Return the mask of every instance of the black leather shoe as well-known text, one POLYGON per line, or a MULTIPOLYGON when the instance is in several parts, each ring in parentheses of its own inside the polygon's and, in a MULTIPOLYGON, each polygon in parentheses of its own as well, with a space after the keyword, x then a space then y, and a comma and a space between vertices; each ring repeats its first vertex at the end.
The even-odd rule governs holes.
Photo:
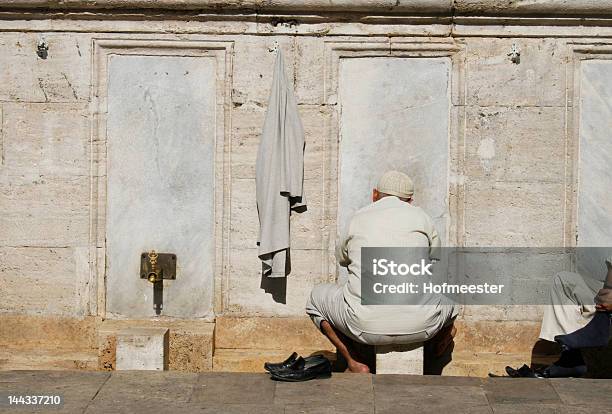
POLYGON ((291 367, 286 368, 271 372, 271 378, 275 380, 294 382, 308 381, 317 378, 330 378, 332 369, 330 361, 325 357, 318 355, 319 356, 310 357, 306 360, 300 356, 291 367))
POLYGON ((303 359, 305 365, 313 365, 318 362, 323 362, 324 359, 326 359, 323 355, 319 355, 319 354, 306 357, 298 357, 298 354, 294 352, 289 358, 281 363, 274 364, 270 363, 265 363, 264 367, 267 371, 271 373, 277 371, 289 368, 294 369, 299 369, 300 359, 303 359))
POLYGON ((587 370, 586 365, 579 365, 572 367, 564 367, 554 364, 544 368, 541 374, 543 378, 578 378, 582 377, 586 374, 587 370))
POLYGON ((275 363, 265 362, 264 365, 265 370, 269 372, 276 370, 290 367, 298 358, 298 353, 294 352, 284 361, 279 363, 275 363))

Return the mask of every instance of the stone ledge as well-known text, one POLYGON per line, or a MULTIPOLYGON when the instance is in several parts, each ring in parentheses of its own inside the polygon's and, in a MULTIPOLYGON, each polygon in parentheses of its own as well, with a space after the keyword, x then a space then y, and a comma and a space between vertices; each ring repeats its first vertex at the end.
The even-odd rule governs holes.
POLYGON ((261 349, 286 351, 291 350, 300 351, 304 349, 331 351, 333 348, 329 341, 320 333, 308 317, 283 318, 279 317, 244 317, 222 316, 216 318, 215 345, 215 350, 222 349, 261 349))
POLYGON ((283 11, 296 13, 303 12, 339 12, 350 13, 371 12, 385 14, 404 14, 408 13, 440 15, 527 16, 541 15, 552 16, 591 16, 612 15, 612 0, 543 0, 535 2, 517 2, 513 0, 359 0, 347 1, 343 0, 4 0, 0 5, 0 9, 50 9, 54 11, 67 10, 67 11, 105 9, 144 10, 148 9, 194 11, 210 11, 219 12, 243 10, 257 12, 270 12, 283 11))
POLYGON ((0 314, 0 348, 13 348, 25 350, 35 349, 92 350, 96 348, 96 331, 97 317, 74 318, 66 317, 18 314, 0 314))

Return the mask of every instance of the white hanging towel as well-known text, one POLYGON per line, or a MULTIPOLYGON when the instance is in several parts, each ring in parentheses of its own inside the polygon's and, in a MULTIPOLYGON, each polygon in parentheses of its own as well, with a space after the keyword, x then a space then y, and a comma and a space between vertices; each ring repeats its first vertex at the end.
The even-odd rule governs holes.
POLYGON ((263 275, 271 277, 286 277, 290 271, 290 211, 303 211, 307 208, 303 192, 304 150, 304 134, 293 91, 293 84, 286 78, 283 55, 278 47, 271 91, 257 158, 256 171, 256 194, 260 228, 258 241, 259 249, 259 257, 263 263, 263 275))

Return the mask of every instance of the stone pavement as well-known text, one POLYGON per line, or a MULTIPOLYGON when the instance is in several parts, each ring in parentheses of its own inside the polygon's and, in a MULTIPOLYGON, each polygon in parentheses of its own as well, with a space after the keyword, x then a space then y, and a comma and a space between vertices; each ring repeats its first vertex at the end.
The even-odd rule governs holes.
POLYGON ((155 372, 17 371, 0 371, 0 393, 5 401, 7 394, 51 394, 64 396, 64 405, 60 408, 11 408, 0 404, 0 412, 49 412, 88 413, 128 412, 137 413, 250 413, 314 413, 318 414, 339 413, 394 413, 398 412, 433 413, 450 412, 495 413, 525 412, 534 413, 584 413, 609 412, 612 405, 612 380, 572 379, 545 380, 541 379, 479 378, 422 376, 347 374, 335 373, 332 378, 300 383, 288 383, 271 381, 266 374, 234 373, 208 373, 194 374, 174 372, 155 372))

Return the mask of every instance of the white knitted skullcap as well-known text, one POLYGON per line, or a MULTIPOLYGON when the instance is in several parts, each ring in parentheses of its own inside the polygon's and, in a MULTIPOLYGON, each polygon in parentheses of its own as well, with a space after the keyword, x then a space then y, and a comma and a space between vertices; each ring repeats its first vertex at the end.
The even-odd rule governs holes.
POLYGON ((377 188, 379 192, 403 198, 411 198, 414 192, 414 184, 409 176, 399 171, 388 171, 383 174, 378 183, 377 188))

